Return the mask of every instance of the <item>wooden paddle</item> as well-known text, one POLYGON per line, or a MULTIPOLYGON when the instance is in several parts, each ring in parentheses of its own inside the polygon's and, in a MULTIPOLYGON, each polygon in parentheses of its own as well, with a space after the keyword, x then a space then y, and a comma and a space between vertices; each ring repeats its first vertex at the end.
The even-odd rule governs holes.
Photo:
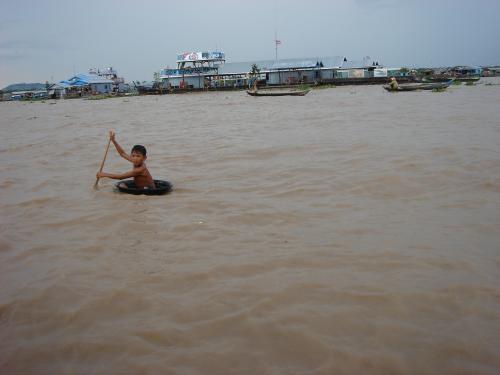
MULTIPOLYGON (((100 166, 99 172, 102 172, 103 168, 107 155, 110 146, 111 140, 111 136, 108 142, 102 162, 100 166)), ((99 180, 98 176, 96 179, 95 185, 94 183, 94 188, 97 188, 99 180)))

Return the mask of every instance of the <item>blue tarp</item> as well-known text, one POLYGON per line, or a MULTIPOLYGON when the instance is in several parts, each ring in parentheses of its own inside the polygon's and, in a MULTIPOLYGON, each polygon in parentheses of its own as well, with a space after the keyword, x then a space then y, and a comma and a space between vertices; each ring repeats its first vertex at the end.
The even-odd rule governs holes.
POLYGON ((113 81, 96 75, 79 74, 67 80, 59 81, 61 86, 69 87, 71 86, 75 87, 79 87, 91 84, 113 84, 113 81))
POLYGON ((72 80, 81 82, 84 84, 96 84, 100 83, 107 84, 111 84, 114 82, 110 80, 97 75, 79 74, 74 77, 70 79, 72 80))

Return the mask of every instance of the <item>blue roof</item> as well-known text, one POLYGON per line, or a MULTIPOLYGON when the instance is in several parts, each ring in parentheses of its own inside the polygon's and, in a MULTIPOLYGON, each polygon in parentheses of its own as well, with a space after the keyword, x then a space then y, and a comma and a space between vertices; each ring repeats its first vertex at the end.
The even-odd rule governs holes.
POLYGON ((60 85, 64 87, 77 86, 77 87, 86 85, 91 84, 113 84, 113 81, 94 74, 77 74, 77 75, 67 80, 60 81, 60 85))
POLYGON ((66 80, 62 80, 64 81, 61 81, 57 84, 60 86, 64 88, 67 88, 71 86, 71 83, 66 80))
POLYGON ((91 84, 104 83, 111 84, 114 82, 113 81, 94 74, 77 74, 76 76, 70 79, 70 81, 78 81, 83 83, 84 84, 91 84))

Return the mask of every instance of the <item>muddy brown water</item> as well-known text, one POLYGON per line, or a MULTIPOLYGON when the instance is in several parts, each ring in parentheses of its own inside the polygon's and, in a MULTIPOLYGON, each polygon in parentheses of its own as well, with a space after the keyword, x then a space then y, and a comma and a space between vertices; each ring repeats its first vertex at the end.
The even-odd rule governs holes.
MULTIPOLYGON (((0 374, 500 374, 500 114, 500 80, 491 79, 474 86, 452 87, 445 92, 386 93, 381 86, 340 87, 313 91, 304 97, 253 98, 239 92, 133 97, 94 101, 0 102, 0 374), (91 189, 107 142, 106 130, 116 128, 118 141, 128 150, 136 142, 148 148, 148 166, 154 178, 170 180, 176 188, 169 196, 153 197, 124 195, 113 191, 113 180, 101 180, 99 190, 91 189)), ((111 147, 104 171, 125 172, 130 166, 111 147)))

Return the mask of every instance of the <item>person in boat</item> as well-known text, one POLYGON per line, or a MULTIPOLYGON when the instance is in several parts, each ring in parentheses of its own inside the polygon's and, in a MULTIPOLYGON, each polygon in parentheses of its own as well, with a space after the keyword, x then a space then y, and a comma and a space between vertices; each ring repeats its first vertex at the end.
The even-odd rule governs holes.
POLYGON ((258 79, 255 77, 251 77, 249 81, 249 87, 251 91, 257 91, 257 87, 258 79))
POLYGON ((397 81, 396 80, 394 76, 393 75, 390 79, 389 85, 392 90, 397 90, 399 86, 397 81))
POLYGON ((114 173, 98 172, 96 178, 100 178, 104 177, 121 180, 133 177, 136 188, 142 189, 147 188, 155 188, 154 181, 145 163, 147 156, 147 152, 145 147, 141 145, 137 145, 133 146, 130 155, 125 152, 115 139, 115 132, 111 130, 109 134, 110 139, 114 145, 119 155, 133 164, 133 168, 128 172, 118 174, 114 173))

